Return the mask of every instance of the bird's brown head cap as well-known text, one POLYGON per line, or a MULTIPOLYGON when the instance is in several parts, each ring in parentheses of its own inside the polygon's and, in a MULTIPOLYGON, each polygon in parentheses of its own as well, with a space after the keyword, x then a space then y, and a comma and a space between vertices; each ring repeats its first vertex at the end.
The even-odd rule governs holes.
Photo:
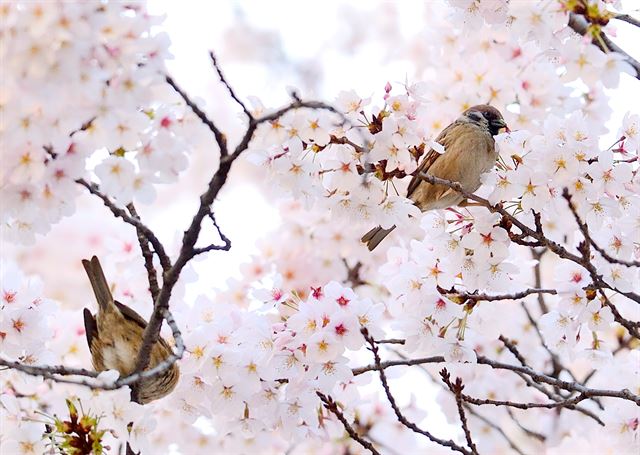
POLYGON ((474 121, 483 120, 478 117, 479 114, 488 123, 489 129, 492 135, 497 135, 502 128, 506 128, 507 132, 509 130, 500 111, 494 107, 489 105, 484 104, 482 105, 477 105, 470 108, 463 112, 463 115, 474 121))

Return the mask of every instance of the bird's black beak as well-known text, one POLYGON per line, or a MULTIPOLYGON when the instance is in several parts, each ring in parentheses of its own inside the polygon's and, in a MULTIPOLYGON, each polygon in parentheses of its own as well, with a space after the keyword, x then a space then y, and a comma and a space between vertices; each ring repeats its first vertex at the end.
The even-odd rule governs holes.
POLYGON ((510 131, 506 123, 503 119, 495 119, 490 122, 491 127, 494 131, 498 131, 504 128, 508 134, 510 131))

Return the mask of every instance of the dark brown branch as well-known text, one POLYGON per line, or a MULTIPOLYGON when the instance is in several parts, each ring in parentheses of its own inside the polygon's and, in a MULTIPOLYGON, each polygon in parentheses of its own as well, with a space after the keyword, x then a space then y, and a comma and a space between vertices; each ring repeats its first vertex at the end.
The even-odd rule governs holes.
POLYGON ((376 340, 374 341, 378 344, 398 344, 403 345, 405 344, 405 340, 403 339, 383 339, 381 340, 376 340))
POLYGON ((626 22, 637 27, 640 27, 640 20, 637 19, 633 17, 628 14, 617 14, 612 18, 614 19, 626 22))
POLYGON ((454 289, 450 290, 438 289, 441 293, 449 298, 454 298, 461 303, 469 301, 473 302, 484 301, 516 300, 534 294, 547 294, 556 295, 558 290, 552 289, 537 289, 533 288, 518 292, 509 294, 493 295, 478 293, 466 293, 457 291, 454 289))
POLYGON ((541 442, 546 441, 547 437, 543 434, 532 430, 524 426, 516 417, 513 412, 510 408, 506 408, 507 413, 511 419, 526 435, 535 439, 541 442))
POLYGON ((193 248, 196 255, 215 250, 229 251, 231 247, 231 242, 229 238, 222 232, 212 211, 208 215, 217 231, 220 238, 223 242, 223 245, 217 245, 213 243, 205 247, 199 248, 193 248))
POLYGON ((77 179, 76 182, 84 187, 92 194, 100 198, 105 206, 108 207, 114 216, 135 227, 138 232, 138 229, 152 245, 159 259, 162 266, 165 271, 171 268, 171 262, 162 244, 150 228, 141 222, 138 218, 130 216, 125 210, 119 207, 107 196, 101 192, 99 186, 95 183, 90 183, 83 179, 77 179))
MULTIPOLYGON (((541 384, 536 382, 524 373, 515 371, 513 372, 522 379, 528 387, 532 387, 552 400, 558 402, 564 400, 565 397, 549 391, 541 384)), ((504 339, 505 346, 512 351, 523 367, 529 368, 523 356, 519 352, 516 347, 505 338, 504 339)), ((577 406, 567 405, 567 409, 575 410, 599 422, 601 422, 597 415, 587 409, 577 406)), ((412 362, 413 360, 408 358, 398 351, 391 350, 397 355, 406 362, 412 362)), ((414 363, 412 364, 416 365, 428 374, 428 371, 420 364, 414 363)), ((600 404, 595 397, 593 400, 600 404)), ((575 378, 570 371, 571 377, 575 379, 575 378)), ((433 362, 423 362, 426 363, 435 363, 433 362)))
POLYGON ((452 393, 454 394, 461 424, 467 442, 467 446, 469 447, 473 454, 477 455, 478 453, 477 449, 472 439, 470 429, 469 431, 464 405, 464 399, 465 395, 461 392, 464 390, 464 386, 460 377, 456 378, 455 384, 450 381, 450 375, 447 369, 443 368, 440 373, 442 379, 452 393))
POLYGON ((617 308, 610 300, 602 289, 598 289, 602 300, 607 307, 609 307, 614 317, 614 320, 626 329, 630 336, 636 339, 640 339, 640 332, 637 330, 640 326, 640 321, 632 321, 625 318, 621 315, 617 308))
POLYGON ((466 455, 471 455, 471 452, 451 440, 444 440, 436 437, 426 430, 423 430, 413 423, 406 419, 399 408, 389 387, 385 372, 380 359, 377 346, 374 339, 370 335, 365 327, 360 330, 367 341, 374 356, 374 369, 378 371, 382 385, 388 400, 399 422, 416 433, 423 435, 433 442, 439 445, 450 448, 451 450, 460 452, 466 455))
MULTIPOLYGON (((640 63, 632 57, 625 51, 609 39, 608 36, 600 31, 598 31, 599 38, 595 36, 592 37, 592 43, 606 53, 611 51, 616 52, 622 55, 628 63, 632 66, 636 74, 633 76, 640 80, 640 63)), ((577 33, 583 36, 587 35, 591 35, 590 25, 584 16, 574 13, 570 13, 568 25, 571 28, 577 33)))
POLYGON ((628 261, 614 258, 608 254, 605 250, 598 246, 589 233, 588 226, 581 220, 571 199, 571 195, 569 193, 567 188, 564 188, 562 195, 567 202, 577 224, 586 242, 602 255, 603 258, 610 263, 615 263, 627 266, 628 267, 640 267, 640 261, 628 261))
POLYGON ((345 282, 353 288, 364 285, 369 284, 361 278, 360 273, 363 264, 359 261, 353 266, 349 266, 348 262, 345 257, 341 259, 347 271, 347 276, 345 282))
POLYGON ((228 154, 227 147, 227 138, 209 118, 206 113, 197 106, 190 98, 177 84, 168 74, 165 78, 166 82, 180 95, 183 100, 192 111, 209 129, 213 133, 220 150, 221 156, 225 156, 228 154))
MULTIPOLYGON (((149 288, 152 298, 152 302, 156 300, 159 292, 159 288, 157 272, 153 263, 153 253, 150 248, 148 239, 145 237, 144 233, 140 228, 136 227, 137 236, 142 255, 144 259, 145 267, 147 273, 149 288)), ((140 220, 140 218, 133 203, 131 203, 126 206, 132 217, 140 220)))
POLYGON ((0 358, 0 365, 8 368, 15 369, 33 376, 41 376, 47 374, 54 375, 69 376, 73 375, 80 376, 84 376, 93 378, 97 377, 99 373, 97 372, 80 368, 75 368, 58 365, 58 366, 53 365, 49 366, 37 365, 31 365, 23 363, 2 358, 0 358))
POLYGON ((624 327, 634 338, 640 338, 640 334, 637 329, 640 325, 640 322, 636 322, 628 320, 621 315, 613 304, 608 298, 601 287, 606 287, 635 301, 640 303, 640 296, 632 292, 622 292, 618 290, 604 281, 590 260, 590 249, 591 243, 588 228, 581 220, 573 203, 571 196, 565 187, 562 194, 567 203, 584 238, 584 242, 581 243, 578 248, 582 255, 582 260, 580 264, 588 271, 595 285, 599 285, 599 291, 605 303, 611 310, 614 316, 614 320, 624 327))
POLYGON ((501 336, 500 334, 499 339, 504 345, 516 358, 521 364, 521 365, 525 366, 527 365, 526 361, 513 342, 508 339, 502 335, 501 336))
POLYGON ((353 440, 357 442, 363 447, 375 455, 380 455, 380 452, 378 452, 371 442, 368 441, 359 435, 357 431, 352 427, 331 396, 326 396, 318 391, 317 395, 323 403, 324 407, 335 415, 342 424, 346 431, 353 440))
MULTIPOLYGON (((477 363, 490 366, 495 369, 502 369, 524 374, 538 383, 544 383, 571 392, 584 393, 589 397, 612 397, 631 401, 640 406, 640 396, 633 394, 628 389, 618 390, 596 389, 589 388, 575 381, 571 382, 562 380, 542 373, 539 373, 527 366, 522 366, 507 364, 493 360, 483 356, 477 356, 477 363)), ((435 356, 434 357, 400 360, 395 360, 380 362, 379 365, 373 364, 363 367, 353 369, 352 371, 355 376, 371 371, 375 371, 396 366, 406 366, 419 365, 433 363, 445 363, 444 356, 435 356)))
MULTIPOLYGON (((520 455, 524 455, 524 453, 505 432, 501 427, 475 410, 471 405, 464 403, 463 405, 467 413, 468 413, 475 417, 491 428, 498 432, 503 437, 507 443, 514 451, 520 455)), ((446 389, 446 386, 441 381, 437 381, 427 369, 422 365, 416 366, 436 384, 446 389)), ((399 352, 392 351, 404 359, 407 359, 399 352)))
POLYGON ((356 151, 361 154, 363 154, 367 153, 367 149, 353 142, 346 137, 339 137, 332 135, 330 137, 330 144, 336 144, 349 145, 356 151))
POLYGON ((231 86, 227 81, 218 63, 214 53, 210 50, 209 55, 214 67, 222 83, 224 84, 233 100, 238 104, 239 104, 250 121, 255 121, 254 117, 250 111, 247 108, 243 101, 240 100, 231 86))
MULTIPOLYGON (((457 400, 463 401, 478 406, 483 405, 506 406, 521 409, 544 408, 551 409, 572 406, 588 398, 584 393, 572 398, 559 401, 555 401, 551 403, 519 403, 507 400, 479 399, 471 397, 463 393, 464 386, 462 382, 461 378, 457 378, 455 383, 452 383, 449 373, 445 367, 440 373, 442 379, 449 389, 456 397, 457 400)), ((605 425, 602 421, 598 419, 600 424, 605 425)), ((460 402, 457 407, 462 407, 460 402)))
MULTIPOLYGON (((531 252, 533 257, 536 261, 536 265, 534 267, 534 271, 535 287, 538 288, 542 287, 541 260, 547 250, 546 248, 539 251, 535 248, 531 248, 531 252)), ((544 294, 538 294, 538 303, 541 313, 545 314, 549 312, 549 310, 545 300, 544 294)))

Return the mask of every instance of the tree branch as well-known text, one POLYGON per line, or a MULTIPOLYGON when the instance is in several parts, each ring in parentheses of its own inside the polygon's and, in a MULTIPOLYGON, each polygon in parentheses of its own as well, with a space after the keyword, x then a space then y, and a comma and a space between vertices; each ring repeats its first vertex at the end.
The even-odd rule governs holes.
MULTIPOLYGON (((640 396, 634 394, 627 389, 619 390, 596 389, 588 388, 576 381, 566 381, 538 372, 527 366, 522 366, 507 364, 493 360, 483 356, 477 356, 477 364, 487 365, 495 369, 507 370, 526 375, 538 383, 544 383, 571 392, 584 393, 589 397, 612 397, 631 401, 640 406, 640 396)), ((433 363, 445 363, 444 356, 432 356, 434 357, 400 360, 394 360, 381 362, 363 367, 356 368, 352 370, 354 376, 362 374, 366 372, 379 370, 397 366, 406 366, 419 365, 433 363)))
MULTIPOLYGON (((621 54, 625 59, 633 68, 636 74, 633 76, 640 80, 640 63, 632 57, 620 47, 610 40, 608 36, 600 31, 598 31, 599 40, 594 35, 592 38, 592 43, 606 53, 612 51, 621 54)), ((590 24, 584 16, 574 13, 570 13, 568 25, 571 28, 577 33, 583 36, 591 35, 590 24)))
POLYGON ((217 231, 220 238, 224 244, 222 245, 211 244, 205 247, 199 248, 193 248, 196 255, 204 253, 209 251, 216 250, 229 251, 231 247, 231 243, 230 239, 223 234, 214 216, 213 212, 210 212, 208 215, 217 231))
MULTIPOLYGON (((149 288, 152 298, 152 302, 156 300, 159 292, 159 288, 157 272, 153 263, 153 253, 149 247, 149 242, 144 233, 139 227, 136 227, 137 235, 142 255, 143 256, 148 278, 149 288)), ((140 218, 133 203, 126 205, 129 212, 133 218, 140 220, 140 218)))
POLYGON ((77 179, 76 182, 84 187, 92 194, 100 198, 106 207, 108 207, 115 217, 120 218, 125 222, 135 227, 137 231, 141 232, 144 236, 152 245, 160 260, 161 265, 165 271, 171 268, 171 262, 162 244, 150 228, 145 225, 136 217, 132 217, 123 209, 119 207, 107 196, 101 192, 99 186, 95 183, 90 183, 83 179, 77 179))
POLYGON ((227 142, 226 137, 208 117, 206 113, 197 106, 190 98, 177 84, 170 76, 166 75, 165 78, 166 82, 177 92, 192 111, 209 129, 213 133, 220 150, 221 156, 226 156, 228 152, 227 149, 227 142))
POLYGON ((460 377, 456 378, 455 384, 450 381, 450 375, 447 369, 443 368, 440 372, 443 381, 452 393, 454 394, 461 424, 468 446, 473 454, 478 455, 478 452, 476 447, 472 440, 471 433, 468 427, 467 419, 465 414, 465 410, 463 403, 465 395, 462 393, 464 386, 460 377))
POLYGON ((492 295, 481 293, 471 293, 461 292, 454 289, 447 290, 438 287, 438 291, 442 294, 451 299, 456 299, 462 303, 470 301, 472 302, 485 301, 516 300, 534 294, 547 294, 556 295, 558 290, 552 289, 539 289, 533 288, 518 292, 509 294, 492 295))
POLYGON ((255 120, 251 112, 247 108, 243 101, 240 100, 231 86, 227 81, 218 63, 214 53, 210 50, 209 55, 215 69, 221 81, 226 87, 230 95, 235 102, 239 104, 248 118, 250 122, 255 120))
POLYGON ((567 202, 577 224, 582 234, 585 241, 601 254, 604 259, 610 263, 615 263, 627 266, 628 267, 640 267, 640 261, 629 261, 618 259, 612 257, 594 241, 590 235, 587 225, 580 218, 574 205, 573 205, 571 196, 569 193, 567 188, 564 188, 562 195, 567 202))
POLYGON ((357 442, 363 447, 368 450, 374 455, 380 455, 372 443, 361 437, 356 430, 352 427, 331 396, 326 396, 318 391, 316 393, 323 403, 324 407, 335 415, 342 424, 349 435, 353 440, 357 442))
POLYGON ((378 349, 374 339, 370 336, 366 328, 362 328, 361 331, 369 345, 370 349, 374 356, 374 363, 373 368, 379 372, 379 377, 388 400, 399 422, 408 428, 415 432, 425 436, 433 442, 439 445, 450 448, 451 450, 460 452, 466 455, 470 455, 473 453, 451 440, 444 440, 433 436, 430 432, 421 429, 416 425, 408 420, 402 413, 395 401, 395 399, 390 390, 387 380, 386 375, 379 356, 378 349))
POLYGON ((640 27, 640 20, 637 19, 633 17, 628 14, 617 14, 612 18, 614 19, 626 22, 637 27, 640 27))

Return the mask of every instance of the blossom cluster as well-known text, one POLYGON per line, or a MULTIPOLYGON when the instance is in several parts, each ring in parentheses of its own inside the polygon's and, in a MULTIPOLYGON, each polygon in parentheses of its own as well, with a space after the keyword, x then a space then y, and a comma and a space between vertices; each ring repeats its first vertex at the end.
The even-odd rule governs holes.
POLYGON ((187 318, 187 333, 185 340, 190 355, 182 362, 182 379, 171 398, 192 422, 199 416, 210 416, 216 424, 216 433, 234 434, 241 429, 245 439, 253 439, 259 434, 278 430, 285 439, 299 441, 310 435, 318 435, 323 431, 318 420, 318 391, 328 394, 353 387, 352 374, 345 351, 358 351, 365 341, 359 330, 364 327, 379 335, 382 306, 358 297, 352 290, 334 282, 313 288, 305 300, 279 287, 276 282, 267 287, 257 282, 253 294, 257 309, 244 312, 228 304, 213 304, 206 299, 199 299, 187 318))
POLYGON ((133 200, 149 203, 155 198, 154 183, 174 182, 187 165, 185 150, 189 148, 182 132, 176 135, 183 117, 183 107, 165 93, 163 70, 169 44, 166 34, 150 32, 159 19, 148 15, 140 6, 122 3, 15 2, 2 9, 0 56, 3 62, 2 94, 0 105, 5 115, 0 126, 3 167, 0 180, 3 201, 1 219, 4 234, 8 239, 32 243, 36 234, 45 234, 52 225, 75 211, 75 201, 80 189, 75 180, 89 177, 87 165, 94 167, 104 191, 125 205, 133 200))
POLYGON ((37 278, 25 276, 15 263, 3 262, 1 267, 0 286, 0 354, 15 360, 19 359, 27 363, 44 363, 56 360, 54 354, 46 349, 46 343, 52 336, 52 316, 58 310, 56 302, 43 297, 43 282, 37 278))
POLYGON ((267 167, 280 188, 305 202, 308 207, 332 210, 335 215, 344 219, 358 219, 387 227, 402 223, 409 216, 419 213, 412 203, 399 195, 389 181, 395 174, 408 175, 416 169, 418 156, 424 153, 424 145, 419 151, 418 146, 423 143, 422 123, 419 117, 420 101, 409 92, 391 96, 391 84, 386 85, 383 106, 370 108, 371 119, 364 111, 370 100, 361 98, 353 91, 341 93, 335 104, 343 115, 342 120, 334 114, 322 111, 297 110, 260 128, 252 145, 253 153, 250 159, 258 165, 267 167), (358 121, 368 123, 368 128, 355 127, 358 121), (371 179, 370 173, 374 173, 381 178, 371 179))

